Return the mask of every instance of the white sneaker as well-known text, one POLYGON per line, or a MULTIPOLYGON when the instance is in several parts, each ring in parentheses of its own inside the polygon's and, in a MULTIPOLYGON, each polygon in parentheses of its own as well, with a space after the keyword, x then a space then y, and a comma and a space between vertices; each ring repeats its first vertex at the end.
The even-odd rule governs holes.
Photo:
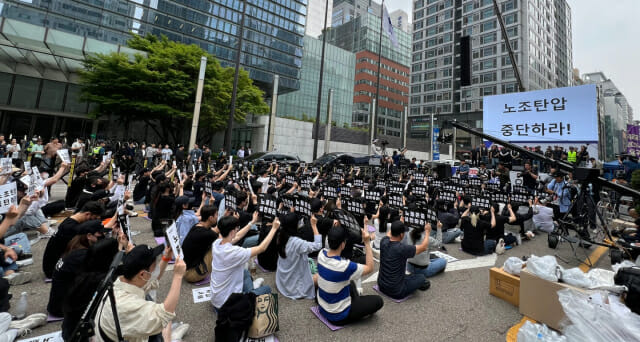
POLYGON ((32 246, 34 245, 41 240, 41 235, 39 232, 34 239, 29 240, 30 245, 32 246))
POLYGON ((131 217, 138 217, 138 213, 134 211, 128 211, 128 216, 131 217))
POLYGON ((31 281, 32 277, 32 273, 28 272, 16 272, 4 277, 8 281, 10 285, 14 286, 15 285, 19 285, 27 283, 31 281))
POLYGON ((12 321, 10 325, 10 329, 17 329, 18 331, 17 335, 22 336, 28 334, 31 330, 43 325, 46 324, 47 319, 47 315, 43 313, 37 313, 28 316, 21 320, 12 321))
POLYGON ((529 239, 533 239, 535 236, 536 235, 532 232, 531 231, 527 231, 525 234, 529 239))
POLYGON ((495 252, 499 255, 504 254, 505 250, 505 244, 503 238, 499 239, 498 243, 497 243, 495 252))
POLYGON ((15 261, 18 266, 20 267, 29 266, 27 265, 32 265, 34 263, 32 258, 27 258, 29 259, 26 259, 15 261))
POLYGON ((462 238, 464 237, 461 236, 456 237, 454 240, 456 243, 460 243, 462 242, 462 238))
POLYGON ((15 340, 18 333, 18 330, 14 329, 10 329, 0 334, 0 342, 12 342, 15 340))
MULTIPOLYGON (((0 313, 0 332, 4 333, 8 330, 12 319, 11 315, 7 312, 4 312, 0 313)), ((3 341, 1 337, 0 341, 3 341)))
POLYGON ((190 325, 185 323, 181 323, 175 328, 172 327, 171 338, 172 341, 180 341, 187 332, 190 327, 190 325))
POLYGON ((262 278, 258 278, 253 281, 253 285, 254 289, 256 289, 262 286, 264 282, 264 279, 262 278))

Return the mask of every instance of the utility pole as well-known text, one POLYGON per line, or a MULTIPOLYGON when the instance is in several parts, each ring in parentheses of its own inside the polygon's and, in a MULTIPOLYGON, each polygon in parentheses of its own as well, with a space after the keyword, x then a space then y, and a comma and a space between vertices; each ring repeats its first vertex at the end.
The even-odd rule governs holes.
POLYGON ((234 118, 236 110, 236 104, 238 88, 238 83, 242 50, 243 36, 244 24, 244 20, 246 9, 246 2, 241 0, 242 6, 242 10, 240 20, 240 24, 238 32, 238 44, 236 50, 235 66, 235 70, 230 110, 227 127, 225 133, 225 140, 224 147, 226 152, 230 155, 231 153, 231 146, 233 127, 234 118))
POLYGON ((199 73, 197 84, 196 95, 193 115, 192 122, 192 127, 189 142, 188 151, 191 151, 194 147, 196 140, 198 130, 201 102, 206 69, 207 63, 207 59, 206 55, 201 57, 199 73))
POLYGON ((330 1, 326 0, 325 9, 325 13, 323 34, 321 54, 320 71, 318 90, 317 105, 314 137, 313 160, 317 159, 317 154, 319 134, 320 118, 322 95, 323 77, 325 57, 326 40, 327 32, 327 23, 329 2, 330 1))
POLYGON ((325 128, 324 148, 324 152, 325 154, 330 152, 330 145, 332 125, 332 111, 333 89, 329 89, 327 108, 327 124, 325 128))
POLYGON ((272 95, 271 113, 269 122, 268 137, 267 147, 267 151, 273 151, 274 147, 275 132, 276 122, 276 116, 277 104, 279 81, 279 75, 275 75, 274 77, 272 95))

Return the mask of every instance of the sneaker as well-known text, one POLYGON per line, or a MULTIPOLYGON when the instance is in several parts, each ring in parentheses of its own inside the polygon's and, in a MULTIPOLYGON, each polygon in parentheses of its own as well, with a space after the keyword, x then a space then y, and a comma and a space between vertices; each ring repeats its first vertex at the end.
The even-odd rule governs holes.
POLYGON ((495 252, 499 255, 504 254, 505 250, 505 244, 503 239, 501 237, 498 242, 496 246, 495 252))
POLYGON ((32 253, 28 253, 22 252, 18 255, 18 260, 32 259, 32 253))
POLYGON ((463 238, 462 236, 459 236, 457 237, 453 240, 457 243, 461 243, 463 238))
POLYGON ((525 234, 529 239, 533 239, 535 236, 536 235, 532 232, 531 231, 527 231, 525 234))
POLYGON ((48 220, 49 225, 50 227, 54 226, 58 224, 58 221, 56 220, 50 220, 52 219, 48 220))
POLYGON ((519 233, 515 235, 516 239, 516 244, 519 245, 517 246, 522 245, 522 237, 519 233))
POLYGON ((426 279, 423 285, 421 286, 420 286, 419 290, 424 291, 428 290, 430 287, 430 280, 426 279))
POLYGON ((54 229, 50 227, 46 233, 44 234, 40 234, 40 238, 42 239, 46 239, 50 238, 54 235, 56 234, 57 230, 54 229))
POLYGON ((30 245, 32 246, 34 245, 41 240, 41 237, 39 232, 34 239, 29 240, 30 245))
POLYGON ((138 217, 138 213, 134 211, 129 211, 128 216, 131 217, 138 217))
POLYGON ((32 265, 34 263, 32 258, 28 258, 28 259, 17 260, 16 263, 19 267, 22 267, 32 265))
POLYGON ((171 338, 172 341, 180 341, 187 332, 190 326, 189 324, 183 323, 182 322, 175 328, 172 327, 171 338))
POLYGON ((12 329, 17 329, 17 335, 24 336, 30 332, 31 330, 43 325, 47 323, 47 315, 43 313, 37 313, 28 316, 21 320, 11 321, 9 328, 12 329))
POLYGON ((253 285, 254 289, 256 289, 262 286, 264 282, 264 279, 262 278, 258 278, 253 281, 253 285))
POLYGON ((32 278, 32 273, 28 272, 16 272, 4 277, 9 283, 11 286, 24 284, 30 282, 32 278))

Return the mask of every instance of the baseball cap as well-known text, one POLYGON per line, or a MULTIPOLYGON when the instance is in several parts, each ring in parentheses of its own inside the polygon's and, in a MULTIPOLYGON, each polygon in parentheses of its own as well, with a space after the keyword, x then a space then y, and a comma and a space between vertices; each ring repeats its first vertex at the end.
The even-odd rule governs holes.
POLYGON ((563 177, 563 174, 561 172, 557 171, 554 173, 553 173, 552 177, 556 178, 559 177, 563 177))
POLYGON ((313 198, 311 201, 310 206, 311 212, 315 213, 319 211, 323 206, 323 201, 317 198, 313 198))
POLYGON ((78 225, 75 230, 78 235, 81 234, 94 234, 99 232, 103 233, 107 233, 111 231, 111 229, 106 228, 105 229, 100 220, 89 220, 78 225))
POLYGON ((186 196, 180 196, 175 199, 175 204, 179 206, 181 206, 185 204, 192 204, 195 202, 195 198, 186 196))
POLYGON ((163 253, 164 245, 160 245, 153 248, 143 244, 135 247, 125 256, 121 269, 123 275, 127 278, 131 278, 142 270, 148 270, 153 263, 155 262, 157 257, 163 253))

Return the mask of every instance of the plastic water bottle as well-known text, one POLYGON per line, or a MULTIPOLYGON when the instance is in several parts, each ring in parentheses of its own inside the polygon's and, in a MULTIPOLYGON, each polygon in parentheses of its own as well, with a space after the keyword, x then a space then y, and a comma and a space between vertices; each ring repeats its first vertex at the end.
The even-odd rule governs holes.
POLYGON ((27 296, 27 292, 23 292, 22 291, 21 296, 16 308, 16 318, 19 319, 23 319, 26 315, 28 305, 27 296))

